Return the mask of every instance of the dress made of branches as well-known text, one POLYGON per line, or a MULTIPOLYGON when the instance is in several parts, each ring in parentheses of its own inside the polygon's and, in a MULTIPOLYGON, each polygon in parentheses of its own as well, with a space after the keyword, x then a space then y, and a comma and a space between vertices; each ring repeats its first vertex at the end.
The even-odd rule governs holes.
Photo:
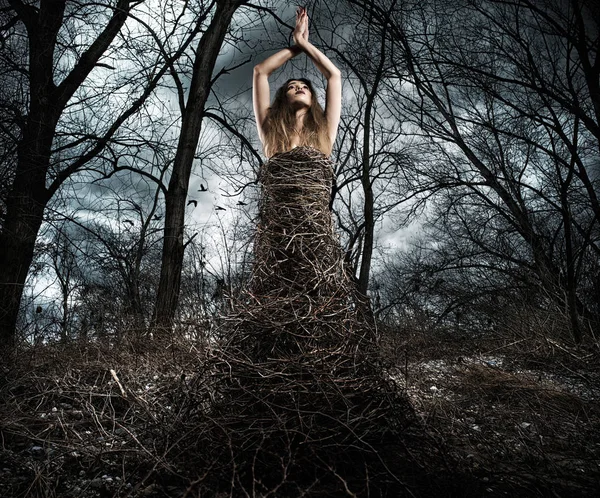
POLYGON ((254 247, 254 265, 248 289, 235 306, 235 312, 228 317, 227 344, 243 352, 252 363, 285 359, 302 368, 327 362, 328 372, 353 376, 365 374, 375 366, 373 362, 376 344, 375 329, 366 312, 365 304, 359 297, 355 286, 345 267, 344 254, 334 229, 331 212, 329 208, 334 165, 326 156, 312 147, 302 146, 274 156, 263 165, 259 178, 262 189, 259 204, 259 221, 256 231, 254 247), (363 361, 368 357, 369 368, 363 361))
POLYGON ((348 471, 347 484, 353 480, 365 491, 365 471, 369 476, 386 475, 384 481, 393 480, 381 456, 381 441, 390 441, 389 434, 402 432, 412 420, 412 410, 383 374, 377 346, 376 330, 344 265, 344 255, 334 228, 329 207, 334 164, 324 155, 311 147, 302 146, 274 156, 263 166, 259 179, 262 187, 254 249, 255 259, 249 286, 225 321, 218 346, 212 351, 211 374, 220 381, 213 384, 214 408, 212 415, 218 422, 217 433, 226 435, 235 469, 249 481, 240 478, 240 486, 255 486, 258 478, 262 487, 259 493, 267 493, 281 478, 287 482, 277 496, 296 496, 313 480, 319 480, 324 495, 333 496, 333 488, 325 485, 328 475, 339 486, 339 477, 348 471))

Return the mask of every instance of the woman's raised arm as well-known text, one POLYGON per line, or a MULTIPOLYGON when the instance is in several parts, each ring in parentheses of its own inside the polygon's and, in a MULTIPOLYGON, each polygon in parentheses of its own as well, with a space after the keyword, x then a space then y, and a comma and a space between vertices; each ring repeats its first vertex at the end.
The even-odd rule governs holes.
POLYGON ((327 80, 326 97, 326 106, 325 110, 328 126, 328 132, 332 147, 335 140, 340 120, 341 110, 341 72, 333 63, 329 58, 308 41, 308 16, 305 8, 301 7, 297 9, 296 22, 296 27, 293 34, 295 45, 305 52, 312 61, 327 80))
POLYGON ((255 117, 259 138, 264 143, 264 138, 263 127, 270 104, 270 89, 268 79, 272 72, 300 53, 301 49, 297 46, 293 46, 284 49, 274 54, 255 66, 253 76, 253 105, 255 117))

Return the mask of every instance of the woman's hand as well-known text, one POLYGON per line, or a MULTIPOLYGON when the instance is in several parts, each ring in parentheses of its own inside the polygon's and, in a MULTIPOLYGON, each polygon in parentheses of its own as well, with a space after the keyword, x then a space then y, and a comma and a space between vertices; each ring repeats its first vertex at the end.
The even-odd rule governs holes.
POLYGON ((305 7, 298 7, 296 14, 296 25, 292 35, 293 37, 294 43, 300 47, 306 42, 308 41, 309 32, 308 23, 308 16, 305 7))

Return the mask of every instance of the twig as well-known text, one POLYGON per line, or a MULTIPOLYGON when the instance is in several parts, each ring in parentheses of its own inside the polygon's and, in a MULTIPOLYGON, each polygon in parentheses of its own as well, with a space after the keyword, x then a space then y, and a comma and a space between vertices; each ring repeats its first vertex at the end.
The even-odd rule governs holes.
POLYGON ((127 398, 127 394, 124 389, 119 379, 115 370, 114 369, 110 369, 110 371, 111 375, 119 387, 121 392, 121 395, 125 398, 127 398))

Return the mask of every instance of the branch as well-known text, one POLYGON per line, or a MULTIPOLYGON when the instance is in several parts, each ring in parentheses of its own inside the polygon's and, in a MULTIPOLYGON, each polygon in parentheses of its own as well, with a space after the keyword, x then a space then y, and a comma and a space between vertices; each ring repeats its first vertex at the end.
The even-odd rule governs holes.
POLYGON ((77 89, 82 84, 116 36, 124 24, 132 7, 130 0, 119 0, 117 5, 114 10, 113 15, 105 28, 98 37, 82 55, 71 71, 56 89, 56 99, 58 107, 63 108, 77 89))
POLYGON ((124 111, 112 124, 103 137, 99 138, 94 147, 59 173, 48 189, 49 195, 53 195, 67 178, 85 164, 94 158, 103 150, 120 127, 125 121, 139 110, 158 85, 159 82, 167 71, 172 69, 174 61, 178 59, 185 51, 194 39, 201 23, 200 19, 195 28, 190 34, 188 38, 179 48, 172 57, 168 58, 161 69, 157 72, 144 91, 132 104, 130 108, 124 111))
POLYGON ((204 111, 203 116, 211 119, 219 123, 240 140, 248 149, 257 160, 258 160, 259 164, 263 163, 261 156, 247 138, 247 137, 240 132, 228 122, 227 122, 225 118, 209 111, 204 111))
POLYGON ((252 59, 250 56, 248 59, 238 64, 228 68, 226 67, 221 68, 219 72, 214 76, 210 83, 211 88, 212 87, 219 77, 223 75, 231 73, 229 72, 243 66, 244 65, 251 61, 252 59))

